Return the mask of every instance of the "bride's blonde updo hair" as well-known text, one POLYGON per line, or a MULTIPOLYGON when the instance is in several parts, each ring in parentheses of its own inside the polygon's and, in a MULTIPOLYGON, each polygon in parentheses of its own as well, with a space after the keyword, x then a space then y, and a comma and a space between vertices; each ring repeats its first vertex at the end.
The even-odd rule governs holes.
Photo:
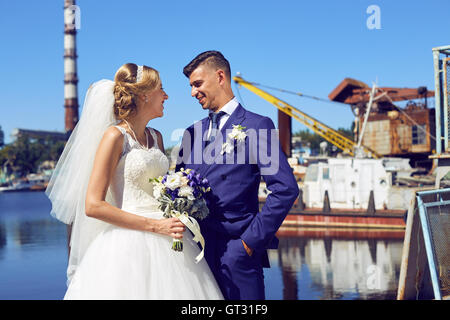
POLYGON ((114 89, 114 113, 117 120, 123 120, 135 114, 137 110, 137 101, 138 95, 148 91, 156 89, 160 86, 160 79, 158 71, 148 66, 143 66, 142 79, 136 83, 138 66, 133 63, 128 63, 121 66, 116 73, 114 80, 115 84, 114 89))

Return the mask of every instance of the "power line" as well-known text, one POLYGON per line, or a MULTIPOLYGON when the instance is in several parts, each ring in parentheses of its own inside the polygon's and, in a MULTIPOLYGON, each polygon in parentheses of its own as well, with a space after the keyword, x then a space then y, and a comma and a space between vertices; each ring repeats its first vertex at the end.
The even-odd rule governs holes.
MULTIPOLYGON (((294 95, 311 99, 318 101, 335 104, 350 106, 351 104, 322 98, 315 96, 293 91, 275 87, 269 86, 254 82, 246 81, 249 83, 255 86, 257 86, 277 91, 294 95)), ((414 96, 402 96, 399 98, 403 98, 406 100, 415 100, 414 96)), ((430 97, 428 98, 432 98, 434 97, 430 97)), ((421 98, 416 98, 419 99, 421 98)))
POLYGON ((257 86, 281 92, 290 94, 315 100, 328 103, 338 104, 348 106, 348 104, 342 102, 329 100, 330 99, 326 99, 310 95, 305 94, 300 92, 297 92, 280 88, 269 86, 258 83, 246 81, 249 83, 255 86, 257 86))

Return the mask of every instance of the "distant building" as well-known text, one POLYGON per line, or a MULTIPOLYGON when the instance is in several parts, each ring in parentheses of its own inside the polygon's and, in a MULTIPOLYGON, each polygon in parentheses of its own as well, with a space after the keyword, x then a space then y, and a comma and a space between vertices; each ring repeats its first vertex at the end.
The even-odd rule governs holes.
POLYGON ((429 155, 433 153, 436 147, 434 136, 435 128, 435 110, 428 108, 427 98, 434 97, 434 91, 430 91, 425 87, 412 88, 376 87, 373 99, 370 99, 372 89, 366 84, 356 79, 346 78, 329 94, 329 100, 349 104, 355 116, 355 141, 361 139, 363 145, 373 150, 382 156, 391 157, 402 157, 411 159, 413 167, 430 167, 431 163, 428 159, 429 155), (408 101, 405 108, 401 108, 393 103, 399 101, 408 101), (364 128, 366 113, 371 101, 371 105, 366 124, 364 128))
POLYGON ((52 138, 52 140, 62 141, 66 141, 66 133, 62 132, 52 131, 34 130, 15 128, 14 130, 13 128, 11 135, 10 135, 13 142, 17 140, 20 136, 26 135, 33 139, 44 139, 48 137, 52 138))
POLYGON ((301 137, 295 136, 293 137, 292 138, 291 143, 292 147, 291 152, 292 157, 298 158, 299 159, 302 164, 303 162, 303 157, 308 157, 312 154, 309 144, 302 141, 301 137))

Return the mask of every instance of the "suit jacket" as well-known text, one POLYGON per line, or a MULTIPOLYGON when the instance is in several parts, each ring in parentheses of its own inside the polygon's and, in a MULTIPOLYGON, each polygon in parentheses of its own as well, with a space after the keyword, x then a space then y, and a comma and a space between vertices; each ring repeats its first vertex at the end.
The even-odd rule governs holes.
POLYGON ((285 155, 281 149, 277 132, 271 119, 246 110, 240 104, 226 122, 214 142, 205 147, 204 138, 207 132, 209 123, 208 117, 187 128, 184 134, 177 165, 177 171, 182 167, 194 169, 203 177, 208 179, 211 189, 206 198, 210 214, 201 224, 202 232, 212 230, 230 238, 242 238, 251 249, 262 251, 278 248, 278 241, 275 234, 292 206, 299 192, 297 183, 285 155), (229 141, 232 148, 229 152, 221 153, 222 145, 226 140, 226 136, 232 129, 234 124, 244 126, 247 133, 244 143, 233 140, 229 141), (272 192, 267 196, 265 204, 259 213, 258 193, 261 177, 265 180, 267 188, 272 192))

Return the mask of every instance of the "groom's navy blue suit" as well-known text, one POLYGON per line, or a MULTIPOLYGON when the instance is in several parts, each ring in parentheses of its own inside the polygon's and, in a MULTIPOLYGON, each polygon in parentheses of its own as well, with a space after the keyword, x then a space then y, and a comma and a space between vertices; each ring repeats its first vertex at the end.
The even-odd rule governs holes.
POLYGON ((207 202, 211 213, 205 220, 200 222, 201 230, 206 242, 205 257, 226 299, 265 299, 262 267, 270 267, 266 250, 278 248, 278 239, 274 236, 298 195, 299 190, 292 171, 280 146, 272 119, 247 111, 240 104, 230 116, 214 141, 206 147, 205 138, 209 125, 208 117, 186 129, 180 150, 177 170, 183 167, 193 169, 209 180, 211 192, 207 193, 207 202), (232 139, 233 148, 224 153, 220 152, 228 132, 232 129, 232 125, 242 125, 248 133, 244 143, 232 139), (271 192, 267 197, 265 204, 259 213, 258 193, 261 176, 271 192), (254 250, 250 257, 247 253, 241 240, 254 250))

